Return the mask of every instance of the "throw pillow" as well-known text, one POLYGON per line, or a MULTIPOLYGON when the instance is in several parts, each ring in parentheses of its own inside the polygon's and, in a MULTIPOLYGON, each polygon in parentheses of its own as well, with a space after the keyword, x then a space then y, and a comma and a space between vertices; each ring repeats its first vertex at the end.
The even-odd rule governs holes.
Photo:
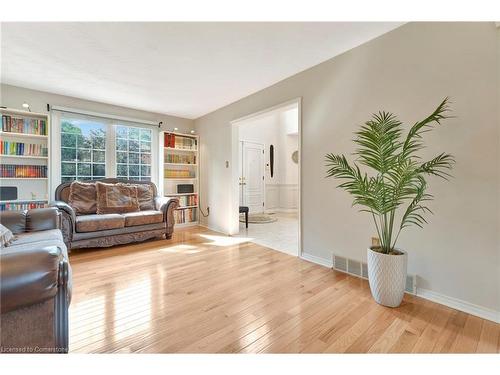
POLYGON ((111 184, 99 182, 96 182, 97 198, 97 214, 121 213, 134 212, 139 211, 139 202, 137 198, 137 187, 133 185, 129 185, 121 183, 111 184))
POLYGON ((139 203, 139 207, 141 211, 149 210, 153 210, 155 209, 154 205, 154 201, 153 190, 152 186, 148 184, 136 184, 132 186, 136 186, 137 188, 138 199, 139 203))
POLYGON ((0 225, 0 244, 2 248, 6 246, 9 246, 14 239, 15 238, 13 234, 8 228, 1 224, 0 225))
POLYGON ((97 209, 96 194, 96 187, 94 183, 83 183, 85 182, 73 181, 70 186, 70 193, 68 199, 68 203, 74 210, 77 216, 78 215, 95 214, 97 209))

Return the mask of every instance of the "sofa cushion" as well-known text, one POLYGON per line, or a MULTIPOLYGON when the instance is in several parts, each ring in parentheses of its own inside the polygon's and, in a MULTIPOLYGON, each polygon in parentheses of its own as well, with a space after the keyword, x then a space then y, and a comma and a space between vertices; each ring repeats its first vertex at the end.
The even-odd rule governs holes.
POLYGON ((139 207, 141 211, 154 210, 154 197, 153 188, 151 185, 147 184, 136 184, 137 190, 137 196, 139 203, 139 207))
POLYGON ((34 232, 28 232, 17 234, 15 240, 4 250, 8 252, 31 250, 37 248, 51 246, 55 246, 59 247, 66 258, 67 258, 67 250, 66 246, 63 241, 62 232, 58 229, 47 230, 34 232))
POLYGON ((97 213, 100 214, 122 213, 139 211, 139 203, 137 197, 137 187, 134 185, 130 185, 121 183, 111 184, 98 182, 96 183, 97 193, 97 213))
POLYGON ((125 225, 125 219, 123 215, 117 214, 95 214, 91 215, 78 216, 76 220, 76 232, 93 232, 105 230, 123 228, 125 225))
POLYGON ((68 199, 68 203, 74 210, 77 215, 96 214, 97 202, 96 187, 94 183, 85 183, 77 181, 73 181, 70 186, 70 193, 68 199))
POLYGON ((27 210, 9 210, 0 212, 0 222, 11 231, 14 235, 20 233, 24 232, 26 227, 26 220, 27 210))
POLYGON ((18 234, 12 244, 13 245, 31 243, 36 242, 34 243, 40 242, 46 240, 58 240, 63 242, 63 238, 62 233, 59 229, 51 229, 47 230, 32 232, 27 232, 18 234))
POLYGON ((142 225, 152 224, 157 223, 161 223, 163 220, 163 213, 160 211, 150 210, 142 211, 122 214, 125 218, 125 225, 126 227, 142 225))

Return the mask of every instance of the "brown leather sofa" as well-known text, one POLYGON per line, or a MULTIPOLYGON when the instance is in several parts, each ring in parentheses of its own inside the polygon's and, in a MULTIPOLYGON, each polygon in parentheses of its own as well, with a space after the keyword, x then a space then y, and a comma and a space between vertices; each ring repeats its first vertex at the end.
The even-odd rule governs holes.
POLYGON ((71 296, 71 270, 66 247, 59 229, 60 215, 57 209, 51 208, 20 211, 8 211, 0 213, 0 222, 12 231, 15 236, 14 241, 1 249, 0 258, 1 283, 0 288, 1 316, 0 353, 64 353, 68 351, 68 312, 71 296))
MULTIPOLYGON (((74 209, 69 202, 70 189, 71 183, 64 183, 58 186, 55 192, 55 201, 50 205, 58 208, 62 215, 62 229, 64 241, 68 249, 96 247, 107 247, 116 245, 142 241, 153 238, 171 238, 174 228, 174 210, 178 207, 179 199, 159 196, 155 184, 147 181, 140 181, 109 178, 97 181, 109 184, 121 183, 126 184, 149 184, 153 190, 153 198, 152 205, 155 209, 126 213, 94 214, 77 215, 74 209)), ((81 181, 96 184, 96 180, 81 181)))

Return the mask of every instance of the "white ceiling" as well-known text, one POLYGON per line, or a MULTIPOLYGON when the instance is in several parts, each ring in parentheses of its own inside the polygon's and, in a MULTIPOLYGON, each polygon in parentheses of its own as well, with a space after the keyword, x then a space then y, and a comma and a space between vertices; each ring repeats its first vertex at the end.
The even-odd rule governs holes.
POLYGON ((401 25, 401 23, 348 22, 335 23, 3 23, 1 33, 1 64, 2 82, 13 85, 138 109, 190 118, 196 118, 251 94, 376 37, 401 25))

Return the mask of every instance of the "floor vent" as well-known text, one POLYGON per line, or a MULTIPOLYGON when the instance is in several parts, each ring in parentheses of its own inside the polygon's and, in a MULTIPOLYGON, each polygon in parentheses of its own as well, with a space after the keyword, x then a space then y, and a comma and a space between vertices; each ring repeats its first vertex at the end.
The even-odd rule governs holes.
MULTIPOLYGON (((333 269, 355 276, 363 278, 368 280, 368 268, 366 263, 339 256, 333 254, 333 269)), ((405 292, 412 294, 416 294, 416 275, 407 275, 407 278, 405 288, 405 292)))
POLYGON ((362 277, 362 264, 359 262, 348 259, 347 263, 348 267, 348 273, 361 277, 362 277))
POLYGON ((335 256, 334 254, 333 263, 333 268, 340 271, 345 272, 347 272, 347 259, 339 256, 335 256))

